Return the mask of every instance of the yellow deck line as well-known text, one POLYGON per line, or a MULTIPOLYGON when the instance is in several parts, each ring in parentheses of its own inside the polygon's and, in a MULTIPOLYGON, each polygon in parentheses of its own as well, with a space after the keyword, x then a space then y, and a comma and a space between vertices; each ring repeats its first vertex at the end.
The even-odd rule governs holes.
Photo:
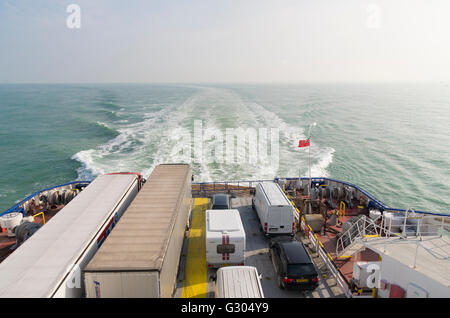
POLYGON ((205 214, 208 204, 208 198, 195 198, 194 202, 194 206, 192 214, 191 226, 188 244, 188 248, 186 260, 185 277, 182 292, 182 298, 206 298, 207 290, 207 276, 206 253, 205 230, 205 214))

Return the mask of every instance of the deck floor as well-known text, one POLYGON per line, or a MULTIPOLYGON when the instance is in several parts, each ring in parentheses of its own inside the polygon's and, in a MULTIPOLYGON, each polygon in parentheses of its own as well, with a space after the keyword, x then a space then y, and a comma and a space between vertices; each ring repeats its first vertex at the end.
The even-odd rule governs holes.
MULTIPOLYGON (((232 198, 232 208, 239 210, 246 234, 246 254, 245 265, 255 266, 262 275, 261 282, 265 297, 270 298, 316 298, 343 297, 334 279, 330 278, 324 266, 316 255, 310 253, 321 275, 319 285, 314 291, 303 292, 295 290, 283 290, 278 287, 274 268, 269 256, 269 240, 263 235, 257 215, 251 205, 251 196, 232 198)), ((181 257, 176 289, 174 297, 188 297, 213 298, 215 282, 212 278, 217 270, 207 268, 206 264, 205 231, 205 214, 208 204, 207 198, 196 198, 191 216, 191 228, 184 243, 181 257)), ((305 238, 298 237, 299 241, 305 238)))
POLYGON ((182 290, 182 298, 205 298, 207 293, 207 269, 205 253, 206 253, 205 230, 205 211, 208 205, 208 198, 195 198, 191 219, 191 225, 189 233, 189 238, 187 246, 187 256, 185 264, 185 275, 182 290))

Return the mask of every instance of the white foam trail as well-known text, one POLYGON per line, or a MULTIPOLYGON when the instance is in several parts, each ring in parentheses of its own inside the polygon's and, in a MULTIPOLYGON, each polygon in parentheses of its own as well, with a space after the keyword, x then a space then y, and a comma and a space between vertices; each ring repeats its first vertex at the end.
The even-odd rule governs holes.
POLYGON ((298 176, 300 171, 301 176, 309 176, 308 159, 308 151, 311 151, 311 176, 324 177, 328 175, 326 170, 333 158, 334 149, 330 147, 322 148, 316 142, 311 142, 311 149, 305 148, 298 148, 298 143, 300 139, 306 139, 305 132, 305 128, 301 127, 295 127, 287 123, 278 116, 261 105, 254 103, 250 103, 248 107, 250 114, 255 114, 262 122, 271 127, 277 127, 280 131, 280 159, 288 159, 288 163, 280 167, 280 169, 273 174, 273 176, 284 177, 294 177, 298 176))
POLYGON ((96 175, 104 173, 104 171, 94 165, 94 161, 93 156, 92 156, 95 151, 94 149, 93 149, 81 151, 71 157, 72 160, 75 160, 80 162, 82 166, 77 170, 78 174, 78 180, 90 180, 96 175))
POLYGON ((163 122, 170 116, 171 106, 156 113, 149 114, 145 120, 141 122, 127 125, 120 129, 118 129, 119 135, 114 138, 105 144, 100 146, 95 149, 83 150, 72 156, 72 159, 79 161, 82 165, 78 171, 78 179, 84 179, 91 178, 99 174, 116 171, 120 169, 129 170, 135 170, 134 164, 137 156, 142 155, 147 142, 157 138, 156 131, 159 127, 157 121, 163 122), (140 143, 140 145, 133 145, 133 143, 140 143), (152 138, 152 134, 155 134, 155 138, 152 138), (132 150, 131 154, 126 150, 132 150))
POLYGON ((319 159, 317 163, 312 165, 311 168, 311 176, 314 177, 328 177, 328 173, 326 169, 332 162, 333 160, 333 153, 336 151, 332 148, 328 148, 324 150, 323 154, 319 159))
MULTIPOLYGON (((191 163, 196 177, 196 181, 212 181, 246 179, 270 179, 274 177, 298 176, 299 168, 303 176, 308 175, 308 160, 306 148, 297 148, 298 140, 304 138, 304 127, 295 127, 287 123, 274 113, 261 105, 253 102, 244 102, 241 97, 230 90, 210 87, 199 87, 196 93, 179 105, 167 105, 159 111, 142 114, 143 121, 129 125, 123 121, 114 123, 123 126, 118 129, 119 135, 95 149, 83 150, 74 155, 72 159, 79 161, 82 165, 78 171, 78 179, 89 179, 96 175, 116 171, 137 171, 143 173, 147 178, 155 166, 161 163, 175 163, 172 153, 180 137, 178 128, 182 127, 187 128, 197 119, 202 120, 203 129, 217 129, 225 133, 221 116, 232 118, 231 124, 245 129, 249 127, 257 128, 278 128, 280 133, 280 166, 278 170, 268 163, 253 165, 248 163, 236 165, 230 165, 225 162, 221 164, 191 163)), ((332 161, 334 149, 330 148, 323 148, 313 142, 311 152, 313 176, 326 176, 326 169, 332 161)), ((202 147, 212 149, 219 145, 217 140, 209 140, 202 147)), ((107 123, 97 122, 101 125, 110 128, 107 123)))
POLYGON ((103 122, 97 121, 97 124, 100 126, 102 126, 109 129, 112 129, 112 127, 107 124, 103 122))

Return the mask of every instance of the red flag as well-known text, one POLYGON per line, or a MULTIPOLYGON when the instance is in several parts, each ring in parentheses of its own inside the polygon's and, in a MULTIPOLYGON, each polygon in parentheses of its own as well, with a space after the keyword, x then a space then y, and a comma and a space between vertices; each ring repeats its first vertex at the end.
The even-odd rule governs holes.
POLYGON ((308 140, 300 140, 299 143, 298 147, 306 147, 310 146, 310 139, 306 139, 308 140))

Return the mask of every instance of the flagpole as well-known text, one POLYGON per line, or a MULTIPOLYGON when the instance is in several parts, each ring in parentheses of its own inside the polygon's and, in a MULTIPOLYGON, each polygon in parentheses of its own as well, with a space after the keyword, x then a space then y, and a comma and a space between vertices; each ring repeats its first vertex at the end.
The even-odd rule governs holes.
POLYGON ((308 156, 309 158, 309 180, 308 199, 308 204, 307 209, 308 213, 311 213, 312 211, 311 198, 311 187, 312 183, 311 168, 311 158, 310 154, 311 144, 311 133, 312 127, 316 126, 316 125, 315 121, 314 123, 310 125, 309 130, 309 138, 308 136, 309 142, 308 156))
MULTIPOLYGON (((308 195, 308 200, 310 196, 311 186, 311 158, 310 154, 311 142, 310 137, 312 135, 309 134, 309 142, 310 144, 308 148, 309 165, 309 182, 310 180, 309 184, 308 195)), ((310 132, 308 133, 312 132, 310 127, 310 132)))
POLYGON ((312 127, 316 126, 316 122, 314 122, 314 123, 310 125, 309 130, 309 138, 308 136, 309 142, 309 147, 308 151, 309 161, 309 182, 308 197, 308 201, 310 198, 310 194, 312 182, 311 169, 311 158, 310 154, 311 144, 311 133, 312 127))

